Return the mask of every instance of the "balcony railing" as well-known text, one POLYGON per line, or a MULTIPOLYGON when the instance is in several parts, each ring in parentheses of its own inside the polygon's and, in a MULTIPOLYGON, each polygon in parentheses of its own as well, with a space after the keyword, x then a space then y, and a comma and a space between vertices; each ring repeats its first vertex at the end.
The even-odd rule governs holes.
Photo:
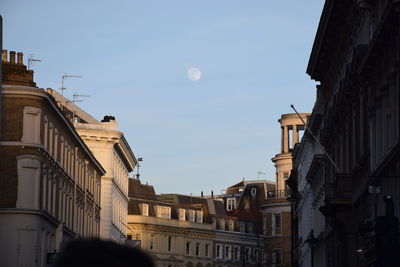
POLYGON ((290 191, 288 188, 287 190, 283 190, 269 191, 268 190, 267 195, 269 199, 278 198, 286 198, 290 195, 290 191))

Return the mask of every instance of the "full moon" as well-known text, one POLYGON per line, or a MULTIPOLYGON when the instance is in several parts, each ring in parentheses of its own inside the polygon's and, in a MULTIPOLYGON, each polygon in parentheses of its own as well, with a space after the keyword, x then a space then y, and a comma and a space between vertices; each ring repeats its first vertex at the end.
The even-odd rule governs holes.
POLYGON ((193 81, 198 81, 201 77, 201 71, 197 68, 193 67, 188 69, 187 74, 188 78, 193 81))

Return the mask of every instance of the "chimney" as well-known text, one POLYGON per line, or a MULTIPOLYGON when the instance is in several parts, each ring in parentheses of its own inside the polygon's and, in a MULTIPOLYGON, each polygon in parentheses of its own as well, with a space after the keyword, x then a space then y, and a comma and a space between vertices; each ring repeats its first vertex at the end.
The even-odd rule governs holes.
POLYGON ((17 55, 17 64, 23 65, 23 53, 22 52, 18 52, 17 55))
POLYGON ((10 57, 9 61, 10 63, 15 64, 15 58, 16 52, 14 51, 10 51, 10 57))
POLYGON ((33 70, 28 70, 26 66, 23 63, 23 53, 21 52, 16 53, 15 51, 9 51, 9 57, 7 54, 8 50, 2 50, 2 60, 3 64, 2 73, 2 81, 4 85, 12 85, 23 86, 36 87, 36 84, 33 79, 33 70))
POLYGON ((2 50, 2 62, 8 62, 8 57, 7 52, 9 51, 5 50, 2 50))
POLYGON ((211 192, 211 198, 213 198, 213 189, 211 192))
POLYGON ((203 197, 203 191, 201 191, 201 197, 203 197))

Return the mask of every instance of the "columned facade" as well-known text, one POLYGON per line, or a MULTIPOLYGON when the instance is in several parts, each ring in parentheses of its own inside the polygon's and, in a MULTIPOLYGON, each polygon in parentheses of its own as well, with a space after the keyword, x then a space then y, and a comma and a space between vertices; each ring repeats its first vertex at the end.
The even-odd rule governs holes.
POLYGON ((267 266, 292 266, 292 242, 291 238, 292 234, 292 207, 287 198, 289 197, 287 183, 292 170, 292 152, 294 148, 299 141, 301 135, 304 133, 305 127, 303 123, 307 123, 309 113, 302 113, 298 115, 296 113, 292 114, 283 114, 279 120, 282 129, 281 140, 281 153, 277 154, 272 160, 274 162, 276 170, 276 191, 268 196, 265 202, 263 211, 265 218, 266 230, 265 228, 266 237, 265 246, 267 255, 266 258, 267 266))

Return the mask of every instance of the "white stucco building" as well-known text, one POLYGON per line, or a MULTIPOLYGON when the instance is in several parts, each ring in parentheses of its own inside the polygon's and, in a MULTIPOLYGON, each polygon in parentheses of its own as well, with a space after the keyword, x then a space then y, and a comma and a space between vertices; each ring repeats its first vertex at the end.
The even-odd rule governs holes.
POLYGON ((133 170, 138 162, 123 134, 118 128, 118 124, 113 116, 105 116, 102 121, 98 121, 54 90, 48 90, 55 98, 66 114, 70 116, 77 131, 96 158, 102 165, 107 173, 101 178, 101 206, 100 237, 121 243, 125 241, 127 230, 128 196, 128 176, 133 170))

